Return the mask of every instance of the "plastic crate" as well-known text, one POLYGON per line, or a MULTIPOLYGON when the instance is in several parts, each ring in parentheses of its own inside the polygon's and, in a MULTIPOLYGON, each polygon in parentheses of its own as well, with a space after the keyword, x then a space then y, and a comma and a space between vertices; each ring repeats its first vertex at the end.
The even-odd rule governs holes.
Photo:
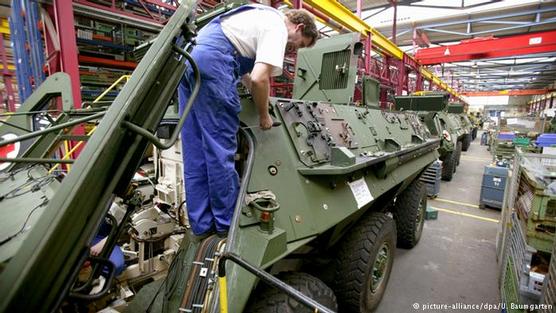
POLYGON ((522 146, 526 146, 530 144, 530 138, 521 137, 517 137, 512 140, 512 143, 515 145, 522 146))
POLYGON ((511 132, 501 132, 497 135, 497 139, 500 140, 513 140, 515 137, 515 133, 511 132))
POLYGON ((549 133, 545 133, 540 135, 539 135, 536 141, 536 144, 541 147, 547 147, 556 145, 556 134, 549 133))

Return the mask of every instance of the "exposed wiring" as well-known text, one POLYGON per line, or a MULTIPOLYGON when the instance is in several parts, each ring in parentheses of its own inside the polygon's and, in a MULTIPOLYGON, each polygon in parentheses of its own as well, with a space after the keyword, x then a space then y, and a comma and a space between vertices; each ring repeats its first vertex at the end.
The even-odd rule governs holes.
POLYGON ((55 176, 51 175, 47 175, 39 178, 32 177, 30 173, 31 169, 29 169, 27 173, 29 179, 19 186, 4 194, 0 196, 0 201, 3 201, 5 199, 9 199, 17 197, 26 194, 30 192, 34 192, 40 190, 42 187, 47 185, 55 179, 55 176))
POLYGON ((1 241, 0 242, 0 246, 1 246, 8 242, 19 235, 24 232, 28 222, 31 216, 35 211, 41 207, 45 206, 49 201, 46 197, 47 196, 42 196, 43 202, 42 202, 30 211, 25 220, 20 230, 12 235, 1 241))

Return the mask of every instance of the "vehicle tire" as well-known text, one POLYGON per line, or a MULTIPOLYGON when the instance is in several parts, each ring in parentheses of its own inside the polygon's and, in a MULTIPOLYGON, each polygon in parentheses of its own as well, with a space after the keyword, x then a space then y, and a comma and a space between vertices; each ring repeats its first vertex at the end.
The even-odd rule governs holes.
MULTIPOLYGON (((460 141, 457 142, 456 155, 456 166, 459 166, 461 157, 462 147, 462 142, 460 141)), ((454 171, 455 173, 455 170, 454 171)))
POLYGON ((454 156, 455 152, 456 151, 450 151, 445 157, 442 166, 442 170, 441 179, 445 181, 450 181, 452 180, 456 165, 456 160, 454 156))
POLYGON ((393 264, 394 252, 396 245, 396 227, 393 219, 384 213, 373 212, 364 216, 358 223, 342 240, 335 262, 335 276, 333 288, 336 294, 342 312, 372 312, 380 303, 387 285, 393 264))
POLYGON ((466 135, 465 135, 462 141, 462 151, 468 151, 469 148, 471 143, 471 133, 466 135))
POLYGON ((415 179, 401 194, 397 196, 393 211, 396 225, 397 235, 397 246, 400 248, 410 249, 416 246, 420 240, 424 224, 427 201, 426 187, 419 179, 415 179))
MULTIPOLYGON (((287 295, 283 292, 275 288, 269 286, 263 282, 259 282, 260 287, 256 293, 256 297, 253 297, 254 301, 249 304, 245 312, 258 313, 293 313, 302 312, 311 313, 315 310, 308 308, 287 295)), ((301 272, 287 272, 280 273, 277 277, 287 284, 313 299, 319 303, 336 312, 338 305, 333 291, 323 282, 314 276, 301 272)))

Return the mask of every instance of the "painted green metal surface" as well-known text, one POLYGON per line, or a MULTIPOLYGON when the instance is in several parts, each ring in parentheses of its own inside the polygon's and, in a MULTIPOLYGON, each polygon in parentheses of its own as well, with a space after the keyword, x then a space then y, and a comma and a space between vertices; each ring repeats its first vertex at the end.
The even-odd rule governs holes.
POLYGON ((422 121, 433 136, 442 139, 438 151, 441 161, 447 155, 456 149, 456 144, 458 139, 462 134, 461 128, 459 123, 452 114, 446 112, 448 105, 448 96, 444 94, 429 94, 423 95, 396 96, 394 99, 397 110, 406 111, 416 111, 422 121), (445 136, 444 132, 447 132, 449 136, 445 136))
MULTIPOLYGON (((272 106, 275 117, 283 126, 267 131, 251 129, 256 141, 255 162, 248 192, 271 190, 280 204, 280 209, 275 215, 275 232, 272 236, 259 231, 256 211, 249 207, 242 208, 240 239, 232 250, 254 264, 266 267, 299 247, 296 242, 312 239, 327 231, 340 234, 342 229, 349 225, 348 221, 356 219, 366 210, 372 209, 374 202, 356 198, 350 184, 359 183, 366 185, 373 199, 377 199, 389 191, 405 187, 405 182, 410 182, 425 168, 437 158, 436 149, 440 141, 424 137, 422 142, 416 142, 415 135, 421 135, 424 127, 413 113, 398 114, 373 110, 363 119, 358 118, 359 107, 321 103, 283 99, 272 99, 272 106), (316 143, 311 147, 306 145, 308 133, 300 133, 295 129, 299 122, 307 125, 310 120, 320 120, 324 123, 323 134, 327 128, 334 138, 341 129, 351 128, 354 132, 352 138, 358 145, 349 149, 356 156, 356 164, 365 164, 374 158, 383 160, 372 165, 365 165, 343 172, 353 165, 335 166, 330 165, 331 154, 327 157, 317 151, 312 155, 322 155, 322 159, 305 158, 307 151, 330 150, 330 146, 323 147, 316 143), (292 102, 305 109, 309 105, 317 111, 327 111, 335 119, 324 117, 315 112, 315 117, 303 111, 303 122, 297 119, 298 115, 296 109, 284 110, 292 102), (376 169, 389 160, 396 160, 396 166, 383 177, 378 177, 376 169), (400 151, 384 152, 384 142, 389 138, 399 143, 400 151), (337 128, 327 122, 347 123, 349 127, 337 128), (272 167, 277 168, 276 173, 268 170, 272 167), (414 119, 415 123, 408 122, 405 118, 414 119), (426 150, 418 155, 419 148, 426 150)), ((250 283, 255 281, 254 277, 244 271, 231 266, 232 270, 228 279, 229 289, 234 290, 229 299, 230 311, 241 312, 251 293, 250 283)), ((244 99, 241 120, 245 125, 252 125, 258 121, 250 99, 244 99)), ((329 240, 338 240, 339 234, 329 240)), ((337 146, 347 146, 338 141, 337 146)))
POLYGON ((406 96, 396 96, 395 100, 396 110, 423 111, 444 111, 448 104, 448 96, 443 94, 435 94, 431 95, 414 96, 412 95, 406 96))
POLYGON ((460 114, 464 113, 464 105, 461 103, 451 103, 447 108, 448 113, 453 113, 460 114))
POLYGON ((297 55, 296 70, 294 82, 293 95, 293 99, 306 100, 325 101, 333 103, 350 103, 353 99, 357 74, 357 63, 363 47, 360 41, 360 35, 357 33, 349 33, 324 39, 318 40, 314 47, 305 49, 299 49, 297 55))
MULTIPOLYGON (((4 122, 0 122, 0 141, 5 140, 11 137, 24 135, 53 123, 62 123, 68 121, 73 108, 73 101, 69 76, 65 73, 59 72, 48 77, 17 110, 16 114, 8 115, 4 122), (62 110, 57 110, 58 98, 62 110)), ((56 137, 60 135, 61 132, 52 133, 39 139, 35 138, 22 141, 17 144, 17 157, 34 157, 36 158, 45 157, 50 148, 52 143, 56 137)), ((13 164, 9 166, 0 166, 0 171, 11 169, 13 166, 18 167, 18 165, 13 164)))

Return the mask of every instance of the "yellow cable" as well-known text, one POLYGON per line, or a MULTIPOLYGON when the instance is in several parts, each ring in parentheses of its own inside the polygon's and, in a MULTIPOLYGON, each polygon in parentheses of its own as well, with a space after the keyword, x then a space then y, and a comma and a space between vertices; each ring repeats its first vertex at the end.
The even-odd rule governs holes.
MULTIPOLYGON (((82 145, 83 141, 79 141, 69 152, 66 153, 62 159, 62 160, 67 159, 68 159, 70 155, 74 152, 82 145)), ((58 163, 50 169, 48 173, 51 174, 58 166, 59 168, 60 163, 58 163)), ((89 136, 96 130, 96 126, 87 133, 87 136, 89 136)), ((68 168, 68 173, 69 171, 69 166, 68 168)))
MULTIPOLYGON (((93 103, 97 103, 99 101, 111 90, 116 86, 124 79, 129 80, 130 77, 131 79, 131 75, 123 75, 119 78, 108 88, 100 95, 93 101, 93 103)), ((63 156, 62 160, 66 159, 82 145, 83 141, 80 141, 69 151, 63 156)), ((58 163, 50 169, 48 173, 51 174, 55 169, 59 167, 60 163, 58 163)), ((97 126, 94 126, 87 134, 87 136, 89 136, 96 130, 97 126)), ((67 152, 68 145, 67 141, 64 141, 64 145, 67 152)), ((69 163, 67 166, 68 168, 68 173, 70 169, 70 167, 69 163)))
POLYGON ((218 278, 220 291, 219 293, 220 307, 220 313, 228 313, 227 292, 227 283, 225 275, 224 277, 220 277, 218 278))
MULTIPOLYGON (((66 153, 66 155, 69 155, 69 151, 68 153, 69 148, 69 144, 67 140, 65 140, 64 143, 64 150, 66 153)), ((67 169, 68 173, 71 169, 71 165, 70 164, 66 164, 67 169)))

